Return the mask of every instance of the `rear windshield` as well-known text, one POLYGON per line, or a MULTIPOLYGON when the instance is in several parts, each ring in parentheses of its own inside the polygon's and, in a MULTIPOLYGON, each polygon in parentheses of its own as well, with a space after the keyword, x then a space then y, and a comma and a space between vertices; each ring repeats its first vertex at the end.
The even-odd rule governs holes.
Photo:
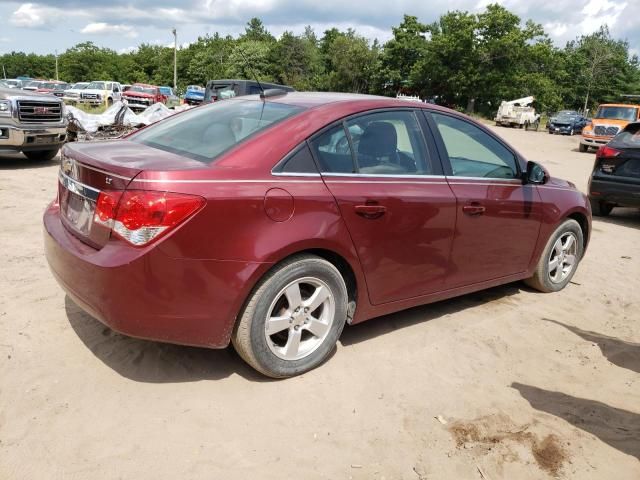
POLYGON ((241 142, 248 137, 302 111, 303 107, 252 100, 228 100, 192 110, 169 118, 130 137, 132 141, 162 150, 181 155, 206 163, 210 162, 227 150, 241 142))
POLYGON ((627 126, 624 130, 615 137, 610 143, 611 146, 621 148, 640 148, 640 123, 636 123, 627 126))
POLYGON ((638 109, 634 107, 610 106, 603 106, 598 108, 597 112, 594 118, 599 119, 613 119, 631 121, 635 121, 638 117, 638 109))

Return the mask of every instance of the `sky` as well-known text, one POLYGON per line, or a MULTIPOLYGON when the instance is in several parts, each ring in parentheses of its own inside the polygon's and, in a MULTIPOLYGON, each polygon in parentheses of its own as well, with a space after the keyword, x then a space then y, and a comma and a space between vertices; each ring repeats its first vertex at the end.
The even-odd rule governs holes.
MULTIPOLYGON (((404 14, 416 15, 424 23, 435 21, 448 10, 480 11, 495 0, 450 0, 441 3, 422 0, 277 0, 112 0, 92 2, 85 0, 41 0, 33 3, 0 0, 0 54, 15 51, 47 53, 61 52, 78 43, 87 41, 122 52, 133 50, 140 43, 167 45, 173 44, 172 27, 177 28, 179 45, 185 45, 206 34, 236 35, 243 32, 247 21, 252 17, 260 17, 269 31, 277 37, 286 30, 301 33, 306 25, 311 25, 319 35, 327 28, 355 28, 358 33, 372 40, 386 41, 392 36, 391 27, 399 25, 404 14)), ((501 4, 524 20, 531 19, 540 24, 560 48, 578 35, 592 33, 602 24, 607 23, 614 38, 628 39, 632 52, 640 54, 640 15, 631 0, 498 0, 501 4)))

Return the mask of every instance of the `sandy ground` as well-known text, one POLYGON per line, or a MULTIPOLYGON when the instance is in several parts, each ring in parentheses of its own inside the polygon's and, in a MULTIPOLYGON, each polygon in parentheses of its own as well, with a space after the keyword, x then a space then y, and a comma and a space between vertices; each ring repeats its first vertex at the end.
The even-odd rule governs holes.
MULTIPOLYGON (((56 162, 36 164, 15 155, 0 159, 0 479, 214 479, 539 479, 544 478, 637 480, 640 475, 640 212, 629 210, 616 212, 607 220, 595 220, 591 245, 571 285, 560 294, 538 294, 517 283, 380 318, 345 330, 336 352, 322 368, 287 381, 269 381, 250 370, 232 350, 213 351, 140 341, 115 334, 79 310, 55 283, 43 258, 41 214, 56 189, 56 162)), ((554 175, 570 179, 585 191, 594 155, 577 153, 577 139, 501 128, 499 132, 526 154, 548 166, 554 175)))

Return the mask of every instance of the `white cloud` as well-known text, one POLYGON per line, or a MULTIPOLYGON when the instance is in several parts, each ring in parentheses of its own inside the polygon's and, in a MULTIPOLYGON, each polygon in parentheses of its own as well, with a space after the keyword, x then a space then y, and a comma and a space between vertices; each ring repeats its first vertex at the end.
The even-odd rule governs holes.
POLYGON ((51 20, 47 18, 46 11, 51 9, 38 6, 31 3, 25 3, 20 6, 12 15, 10 22, 17 27, 24 27, 28 28, 41 27, 47 24, 51 20))
POLYGON ((114 34, 119 35, 123 35, 130 38, 134 38, 138 36, 138 33, 134 27, 126 25, 116 25, 103 22, 94 22, 86 25, 81 31, 81 33, 88 34, 110 35, 114 34))

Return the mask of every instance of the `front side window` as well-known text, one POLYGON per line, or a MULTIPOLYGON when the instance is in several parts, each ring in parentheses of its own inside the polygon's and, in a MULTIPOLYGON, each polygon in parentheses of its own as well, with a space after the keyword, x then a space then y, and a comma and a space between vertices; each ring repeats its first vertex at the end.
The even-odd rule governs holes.
POLYGON ((515 155, 501 143, 481 129, 467 121, 450 116, 433 112, 431 114, 436 124, 446 149, 452 171, 452 176, 511 179, 517 178, 518 172, 515 155))
POLYGON ((249 136, 274 125, 304 110, 302 107, 277 103, 248 100, 232 100, 234 101, 221 102, 192 110, 175 116, 149 127, 130 137, 132 141, 144 144, 151 147, 185 156, 199 161, 208 163, 249 136))

